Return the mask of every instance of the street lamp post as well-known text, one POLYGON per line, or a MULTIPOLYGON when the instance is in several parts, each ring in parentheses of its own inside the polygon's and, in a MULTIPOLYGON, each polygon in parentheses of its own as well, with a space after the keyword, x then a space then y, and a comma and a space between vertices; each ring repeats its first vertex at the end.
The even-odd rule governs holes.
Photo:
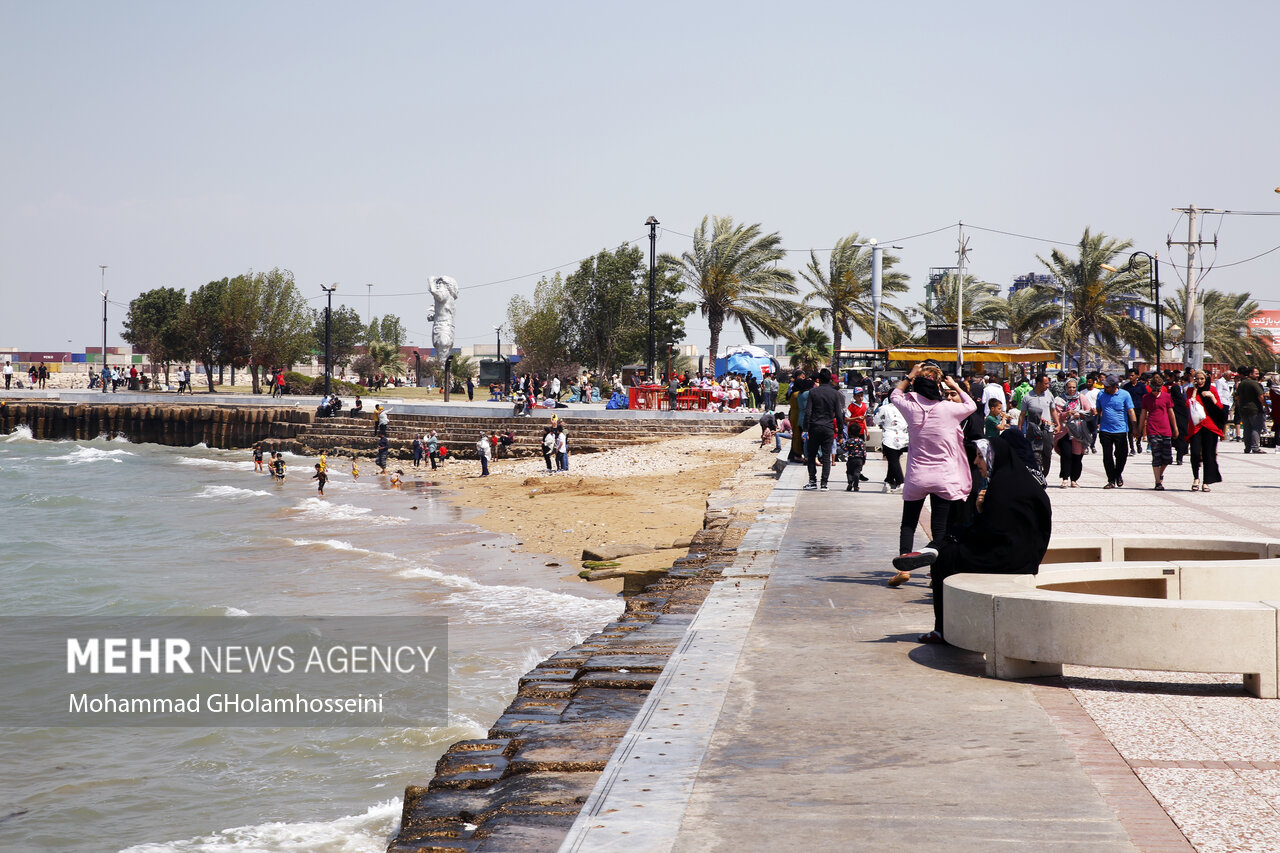
POLYGON ((1159 292, 1160 287, 1159 276, 1158 253, 1154 256, 1144 251, 1135 251, 1130 258, 1129 267, 1132 268, 1135 259, 1140 255, 1147 258, 1149 266, 1149 279, 1153 290, 1155 317, 1156 351, 1156 359, 1155 369, 1160 371, 1160 365, 1163 354, 1162 325, 1162 309, 1159 292))
POLYGON ((103 310, 103 337, 102 352, 103 360, 100 369, 100 382, 104 395, 107 391, 105 379, 105 375, 107 364, 107 312, 108 292, 105 287, 105 271, 108 265, 99 265, 101 272, 101 291, 103 310))
POLYGON ((339 286, 335 282, 332 286, 321 285, 322 290, 326 292, 328 300, 325 323, 325 372, 324 393, 327 398, 331 392, 331 319, 332 307, 332 294, 339 286))
MULTIPOLYGON (((502 362, 501 347, 501 325, 494 326, 497 342, 497 358, 500 363, 502 362)), ((509 378, 507 375, 508 370, 500 370, 500 380, 503 384, 504 388, 509 385, 509 378)))
POLYGON ((656 362, 655 345, 655 304, 656 300, 655 291, 656 261, 656 229, 660 222, 653 216, 649 216, 645 223, 649 228, 650 255, 649 260, 649 311, 647 349, 647 369, 649 381, 654 383, 656 362))

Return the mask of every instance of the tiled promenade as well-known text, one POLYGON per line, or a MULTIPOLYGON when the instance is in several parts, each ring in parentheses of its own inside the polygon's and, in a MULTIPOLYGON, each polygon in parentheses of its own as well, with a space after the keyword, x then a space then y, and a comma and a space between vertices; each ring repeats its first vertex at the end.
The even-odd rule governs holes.
MULTIPOLYGON (((1238 678, 1125 672, 1069 667, 1065 678, 1005 683, 983 678, 980 656, 949 647, 918 646, 913 637, 932 626, 928 589, 922 574, 898 591, 885 588, 900 512, 899 496, 843 492, 842 470, 828 493, 801 492, 803 470, 792 465, 681 646, 568 837, 564 851, 931 851, 1272 851, 1280 849, 1280 702, 1247 697, 1238 678)), ((1280 456, 1243 456, 1239 444, 1225 444, 1221 458, 1225 482, 1208 494, 1190 493, 1190 465, 1168 469, 1165 492, 1152 491, 1148 457, 1131 457, 1124 489, 1104 491, 1100 456, 1086 456, 1083 489, 1050 489, 1057 533, 1280 536, 1280 456)), ((876 481, 884 469, 873 453, 867 474, 876 481)))

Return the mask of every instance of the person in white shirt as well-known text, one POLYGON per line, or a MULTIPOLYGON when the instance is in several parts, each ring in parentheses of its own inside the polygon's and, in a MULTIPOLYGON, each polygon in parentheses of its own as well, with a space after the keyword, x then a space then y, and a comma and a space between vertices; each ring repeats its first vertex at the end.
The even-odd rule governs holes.
POLYGON ((886 398, 875 412, 874 422, 881 431, 881 450, 888 466, 884 483, 884 492, 895 492, 901 489, 904 482, 904 477, 901 465, 901 456, 907 449, 909 438, 908 426, 905 418, 897 408, 886 398))
POLYGON ((13 369, 11 361, 7 360, 6 361, 3 368, 3 372, 5 385, 5 389, 9 390, 13 374, 13 369))
POLYGON ((1007 405, 1007 400, 1003 388, 999 382, 989 375, 985 376, 985 383, 982 390, 982 412, 989 411, 989 404, 992 399, 998 399, 1003 405, 1007 405))
POLYGON ((1233 396, 1235 388, 1235 382, 1228 378, 1226 370, 1214 381, 1214 388, 1224 408, 1224 415, 1227 420, 1227 426, 1225 440, 1238 440, 1238 428, 1231 416, 1231 409, 1234 403, 1233 396))
POLYGON ((479 439, 476 443, 477 454, 480 460, 482 467, 482 472, 480 476, 485 477, 489 476, 489 461, 491 449, 491 444, 489 438, 485 433, 481 432, 479 439))

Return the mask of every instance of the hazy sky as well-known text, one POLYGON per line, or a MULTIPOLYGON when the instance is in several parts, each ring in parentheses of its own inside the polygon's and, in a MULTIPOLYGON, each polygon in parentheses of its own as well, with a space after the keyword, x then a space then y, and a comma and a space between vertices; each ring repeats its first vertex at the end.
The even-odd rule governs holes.
MULTIPOLYGON (((251 269, 288 268, 317 306, 321 283, 338 282, 340 299, 366 315, 371 282, 373 314, 399 313, 417 344, 429 345, 427 275, 448 273, 460 281, 458 345, 490 341, 511 294, 532 292, 536 273, 645 235, 649 214, 664 224, 658 250, 679 253, 702 216, 722 213, 781 233, 797 271, 809 254, 854 231, 886 241, 963 222, 1068 243, 1090 226, 1181 264, 1185 254, 1165 239, 1186 240, 1186 223, 1174 206, 1280 212, 1277 109, 1279 5, 1256 2, 897 3, 324 3, 0 2, 0 152, 5 174, 0 201, 0 346, 77 350, 101 340, 100 269, 117 304, 159 285, 188 289, 251 269)), ((1209 216, 1204 236, 1218 235, 1217 264, 1202 286, 1254 292, 1266 308, 1280 308, 1280 253, 1225 267, 1280 245, 1280 217, 1209 216)), ((1014 275, 1038 270, 1053 244, 973 230, 969 263, 978 278, 1007 285, 1014 275)), ((916 303, 929 267, 955 264, 956 228, 901 243, 916 303)), ((124 308, 111 305, 109 343, 117 345, 124 308)), ((693 320, 689 340, 706 350, 705 322, 693 320)), ((1179 277, 1167 266, 1161 276, 1171 290, 1179 277)))

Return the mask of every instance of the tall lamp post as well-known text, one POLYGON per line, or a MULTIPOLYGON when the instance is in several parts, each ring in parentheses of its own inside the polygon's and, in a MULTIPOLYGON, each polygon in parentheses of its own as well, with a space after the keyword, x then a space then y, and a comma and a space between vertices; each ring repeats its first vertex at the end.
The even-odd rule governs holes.
POLYGON ((101 291, 103 310, 103 338, 102 351, 103 361, 100 370, 100 382, 104 395, 107 391, 105 379, 105 375, 107 364, 107 312, 108 292, 105 286, 105 271, 108 265, 99 265, 101 272, 101 291))
POLYGON ((328 300, 325 322, 325 372, 324 393, 327 398, 331 392, 331 328, 332 294, 339 286, 335 283, 329 286, 321 285, 322 290, 326 292, 328 300))
MULTIPOLYGON (((1156 352, 1155 361, 1155 370, 1159 371, 1163 352, 1162 327, 1162 309, 1159 292, 1160 288, 1158 257, 1158 253, 1154 256, 1144 251, 1135 251, 1131 255, 1125 271, 1132 271, 1135 259, 1139 256, 1145 257, 1148 262, 1148 270, 1149 282, 1153 291, 1155 318, 1156 352)), ((1121 271, 1117 268, 1107 264, 1100 264, 1101 268, 1113 273, 1121 271)))
POLYGON ((650 255, 649 260, 649 310, 647 348, 647 368, 648 378, 651 383, 655 381, 656 356, 655 351, 655 320, 656 228, 660 224, 656 217, 650 216, 645 223, 649 228, 650 255))
MULTIPOLYGON (((497 358, 500 363, 502 362, 501 347, 501 325, 494 326, 497 342, 497 358)), ((500 381, 504 383, 504 388, 510 384, 508 372, 506 369, 500 371, 500 381)))

